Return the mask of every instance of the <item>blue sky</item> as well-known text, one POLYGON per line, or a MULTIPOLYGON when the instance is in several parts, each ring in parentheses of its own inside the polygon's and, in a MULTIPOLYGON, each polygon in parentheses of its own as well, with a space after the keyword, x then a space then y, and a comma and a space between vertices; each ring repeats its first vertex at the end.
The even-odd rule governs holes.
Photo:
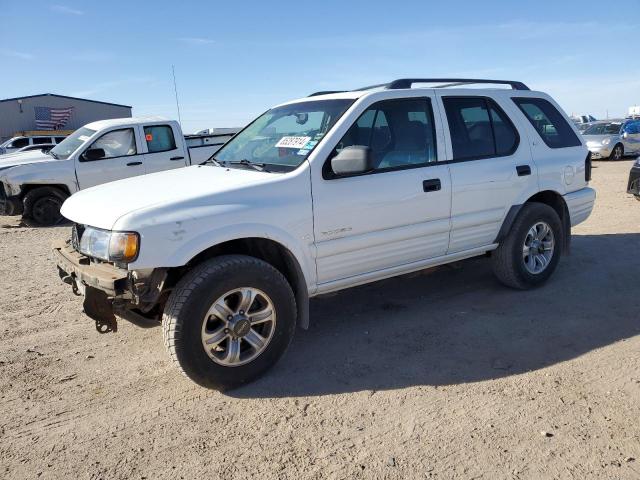
POLYGON ((599 117, 624 115, 629 106, 640 104, 640 0, 625 0, 614 3, 582 1, 462 1, 454 2, 404 1, 386 2, 341 0, 248 2, 134 1, 25 1, 0 0, 0 61, 3 66, 0 78, 0 98, 48 92, 134 105, 134 115, 156 114, 177 118, 170 65, 175 64, 184 130, 189 131, 210 127, 240 126, 272 105, 322 89, 348 89, 407 76, 461 76, 517 79, 554 96, 568 113, 591 113, 599 117))

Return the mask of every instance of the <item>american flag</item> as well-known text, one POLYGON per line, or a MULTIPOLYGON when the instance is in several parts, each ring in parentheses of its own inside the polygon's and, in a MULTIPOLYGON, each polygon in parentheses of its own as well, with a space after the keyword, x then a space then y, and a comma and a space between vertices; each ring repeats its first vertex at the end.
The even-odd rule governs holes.
POLYGON ((35 112, 36 128, 43 130, 53 130, 60 129, 66 125, 72 114, 74 107, 60 108, 38 107, 34 107, 35 112))

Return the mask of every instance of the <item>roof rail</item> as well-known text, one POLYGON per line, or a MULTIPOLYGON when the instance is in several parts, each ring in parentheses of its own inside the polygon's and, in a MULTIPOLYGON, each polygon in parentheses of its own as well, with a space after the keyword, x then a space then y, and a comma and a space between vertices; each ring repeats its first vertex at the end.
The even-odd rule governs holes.
POLYGON ((448 78, 406 78, 404 79, 398 79, 391 82, 386 85, 386 89, 406 89, 411 88, 414 83, 440 83, 444 84, 433 88, 442 88, 473 84, 501 84, 510 85, 513 90, 530 90, 524 83, 517 81, 502 80, 482 79, 448 78))

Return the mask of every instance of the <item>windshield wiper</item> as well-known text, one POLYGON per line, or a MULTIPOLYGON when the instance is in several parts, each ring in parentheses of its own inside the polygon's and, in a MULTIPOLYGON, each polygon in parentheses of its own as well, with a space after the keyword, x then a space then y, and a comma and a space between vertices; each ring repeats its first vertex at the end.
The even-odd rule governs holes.
POLYGON ((249 167, 255 169, 253 170, 268 172, 266 168, 266 163, 255 163, 250 161, 246 159, 238 160, 228 161, 224 162, 225 165, 240 165, 249 167))
POLYGON ((211 163, 212 163, 218 166, 224 166, 217 160, 216 160, 214 156, 212 156, 205 161, 200 164, 203 165, 211 163))
POLYGON ((60 158, 55 154, 55 153, 50 150, 51 151, 45 152, 47 153, 53 157, 53 158, 58 159, 60 158))

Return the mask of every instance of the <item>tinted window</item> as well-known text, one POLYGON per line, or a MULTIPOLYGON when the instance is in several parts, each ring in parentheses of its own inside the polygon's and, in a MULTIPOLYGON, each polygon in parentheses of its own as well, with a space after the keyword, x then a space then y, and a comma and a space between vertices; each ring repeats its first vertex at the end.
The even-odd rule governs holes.
POLYGON ((55 137, 55 139, 56 143, 60 143, 67 137, 55 137))
POLYGON ((100 137, 91 145, 90 149, 95 149, 102 148, 105 152, 104 159, 126 156, 135 155, 137 152, 135 141, 134 133, 133 129, 124 129, 109 132, 100 137))
MULTIPOLYGON (((356 145, 370 147, 372 151, 374 170, 381 170, 424 165, 437 160, 434 124, 431 104, 428 99, 407 99, 378 102, 367 109, 350 128, 338 144, 330 158, 334 156, 345 147, 356 145)), ((330 170, 330 165, 328 161, 324 169, 330 170)))
POLYGON ((28 145, 29 143, 29 139, 27 138, 20 138, 13 141, 9 148, 20 148, 28 145))
POLYGON ((47 144, 52 142, 52 139, 49 137, 34 137, 33 140, 33 144, 47 144))
POLYGON ((552 148, 559 148, 577 146, 581 146, 581 141, 559 111, 549 101, 538 98, 513 98, 513 100, 530 122, 547 145, 552 148))
POLYGON ((169 151, 176 149, 176 145, 172 127, 165 125, 160 125, 156 126, 148 126, 144 128, 145 137, 149 153, 169 151))
POLYGON ((443 100, 450 131, 454 160, 503 156, 511 154, 516 149, 518 142, 518 135, 513 125, 506 115, 493 101, 478 97, 445 97, 443 100))

